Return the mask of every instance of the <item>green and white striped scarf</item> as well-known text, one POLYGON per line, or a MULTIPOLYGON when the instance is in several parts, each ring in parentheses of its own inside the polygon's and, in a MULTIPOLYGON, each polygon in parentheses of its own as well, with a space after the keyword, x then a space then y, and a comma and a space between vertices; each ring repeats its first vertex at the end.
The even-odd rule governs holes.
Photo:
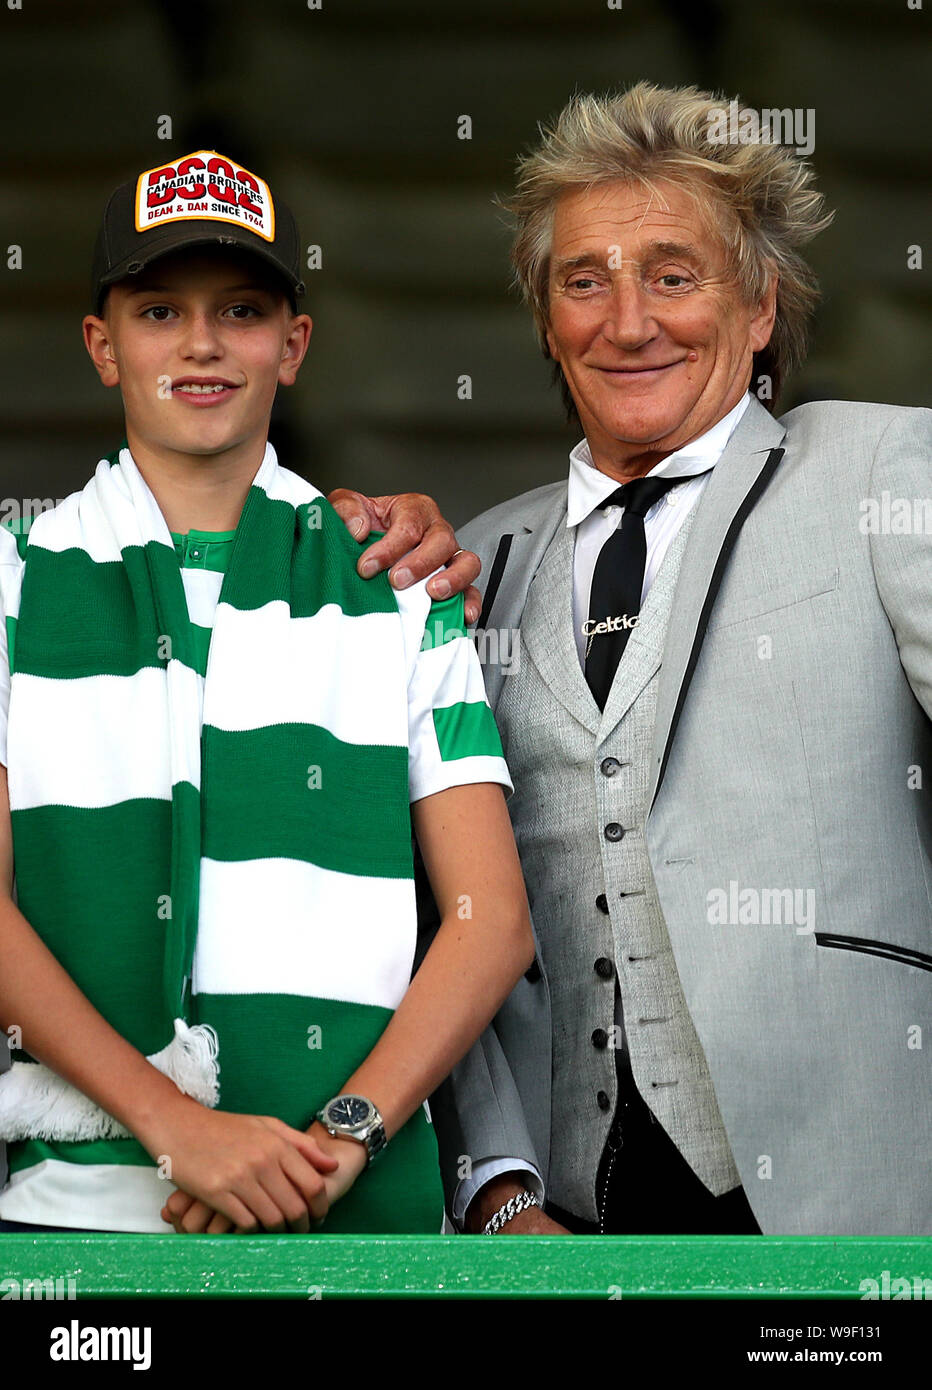
MULTIPOLYGON (((372 1049, 410 982, 416 935, 408 778, 407 652, 399 602, 384 573, 366 582, 355 571, 360 548, 318 489, 279 465, 269 445, 243 508, 211 633, 191 622, 173 541, 154 497, 127 449, 100 464, 86 486, 32 523, 23 571, 9 704, 8 772, 18 905, 68 972, 115 1029, 200 1102, 236 1111, 273 1114, 302 1129, 372 1049)), ((20 1051, 0 1083, 0 1138, 75 1141, 122 1138, 128 1131, 49 1069, 20 1051)), ((419 1109, 397 1154, 436 1156, 431 1127, 419 1109)), ((431 607, 422 585, 405 601, 431 607)))

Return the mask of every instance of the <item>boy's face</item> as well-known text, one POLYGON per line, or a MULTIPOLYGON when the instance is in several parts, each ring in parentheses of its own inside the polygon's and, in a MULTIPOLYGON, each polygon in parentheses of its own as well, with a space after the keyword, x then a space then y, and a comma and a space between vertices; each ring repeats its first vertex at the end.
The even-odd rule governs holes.
POLYGON ((273 272, 248 253, 194 248, 164 255, 137 276, 111 286, 101 317, 89 316, 83 321, 85 343, 105 386, 120 385, 126 414, 127 441, 133 450, 134 441, 150 453, 211 456, 261 445, 267 436, 269 418, 278 385, 292 385, 306 350, 312 325, 308 315, 295 315, 273 272))

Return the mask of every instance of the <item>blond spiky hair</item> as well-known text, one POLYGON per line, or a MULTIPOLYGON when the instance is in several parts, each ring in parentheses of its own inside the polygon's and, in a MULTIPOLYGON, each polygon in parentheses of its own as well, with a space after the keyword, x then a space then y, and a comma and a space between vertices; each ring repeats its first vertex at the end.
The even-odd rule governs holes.
MULTIPOLYGON (((754 377, 765 373, 772 382, 772 398, 762 400, 771 410, 783 380, 804 361, 811 317, 820 296, 817 277, 797 249, 830 224, 835 213, 824 213, 824 197, 815 189, 812 169, 791 148, 759 138, 749 143, 715 139, 716 123, 729 100, 691 86, 666 89, 641 81, 624 92, 609 95, 575 94, 532 151, 519 160, 515 194, 499 203, 516 218, 512 257, 517 285, 531 308, 545 357, 550 357, 545 336, 548 323, 550 255, 554 209, 562 194, 619 178, 637 180, 661 198, 655 181, 672 182, 695 195, 698 215, 717 229, 725 246, 730 269, 747 304, 758 302, 774 270, 779 275, 775 322, 769 344, 754 357, 754 377)), ((557 366, 565 402, 572 410, 572 398, 557 366)))

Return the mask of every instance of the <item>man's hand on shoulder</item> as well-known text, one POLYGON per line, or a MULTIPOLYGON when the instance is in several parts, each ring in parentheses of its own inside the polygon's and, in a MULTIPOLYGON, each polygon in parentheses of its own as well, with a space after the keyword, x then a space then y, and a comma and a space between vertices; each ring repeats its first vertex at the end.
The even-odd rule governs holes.
POLYGON ((337 488, 327 498, 356 540, 361 541, 374 529, 387 533, 362 553, 358 565, 358 572, 365 578, 389 568, 389 579, 393 586, 400 589, 422 580, 443 565, 447 568, 428 583, 427 592, 432 598, 443 599, 464 591, 466 624, 471 625, 477 621, 481 610, 481 595, 471 582, 478 577, 481 566, 477 555, 469 550, 459 550, 455 534, 432 498, 424 494, 410 493, 371 497, 348 489, 337 488))

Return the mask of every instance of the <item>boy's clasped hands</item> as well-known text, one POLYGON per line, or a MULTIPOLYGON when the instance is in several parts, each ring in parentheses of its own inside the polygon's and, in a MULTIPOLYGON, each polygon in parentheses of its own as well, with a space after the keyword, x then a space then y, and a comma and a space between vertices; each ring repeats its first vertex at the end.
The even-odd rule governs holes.
POLYGON ((211 1234, 273 1232, 307 1233, 322 1225, 330 1206, 347 1192, 367 1164, 366 1146, 354 1139, 333 1137, 316 1119, 307 1132, 294 1129, 274 1117, 213 1111, 185 1098, 168 1127, 160 1125, 158 1160, 171 1159, 171 1180, 177 1187, 161 1209, 161 1217, 180 1234, 211 1234))

